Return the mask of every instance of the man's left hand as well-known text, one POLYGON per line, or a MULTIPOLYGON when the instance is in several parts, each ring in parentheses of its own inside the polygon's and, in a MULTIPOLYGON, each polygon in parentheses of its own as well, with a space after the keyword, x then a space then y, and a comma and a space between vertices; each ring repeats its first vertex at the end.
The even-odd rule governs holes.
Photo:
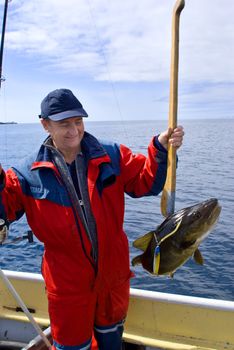
POLYGON ((158 140, 165 149, 168 149, 168 144, 170 144, 172 146, 177 149, 180 148, 183 142, 184 130, 182 126, 178 126, 173 130, 172 128, 168 128, 167 130, 163 132, 158 136, 158 140))

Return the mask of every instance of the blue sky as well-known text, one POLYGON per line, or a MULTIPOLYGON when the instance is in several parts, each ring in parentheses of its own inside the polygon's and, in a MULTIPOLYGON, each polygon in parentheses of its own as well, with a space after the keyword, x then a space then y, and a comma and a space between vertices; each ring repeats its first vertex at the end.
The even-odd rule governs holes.
MULTIPOLYGON (((90 116, 90 120, 168 119, 172 11, 175 1, 169 0, 146 0, 142 1, 128 0, 32 0, 13 0, 9 2, 3 66, 3 74, 6 79, 0 93, 0 121, 37 122, 37 116, 40 112, 40 102, 49 91, 63 87, 70 88, 81 101, 90 116)), ((178 120, 205 118, 234 118, 234 0, 185 0, 186 4, 181 16, 180 25, 179 103, 178 120)), ((0 19, 2 23, 4 1, 0 0, 0 19)))

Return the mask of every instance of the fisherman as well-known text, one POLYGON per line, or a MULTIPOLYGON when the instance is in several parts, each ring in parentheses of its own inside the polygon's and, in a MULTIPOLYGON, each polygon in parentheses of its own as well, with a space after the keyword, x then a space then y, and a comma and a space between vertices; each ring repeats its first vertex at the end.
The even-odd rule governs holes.
POLYGON ((123 230, 124 210, 124 194, 137 197, 159 194, 163 188, 166 178, 168 142, 177 149, 181 146, 184 133, 182 126, 173 130, 169 129, 153 137, 148 148, 148 156, 133 153, 127 146, 110 143, 103 143, 84 130, 83 118, 89 117, 82 105, 69 89, 58 89, 49 93, 42 101, 40 118, 42 126, 49 135, 38 150, 22 162, 22 164, 5 172, 1 169, 0 182, 1 195, 0 208, 0 217, 8 224, 20 218, 25 212, 29 224, 37 238, 44 243, 44 253, 42 267, 42 274, 45 280, 54 349, 61 350, 91 350, 91 339, 94 332, 100 350, 120 350, 124 321, 127 315, 131 274, 130 270, 128 240, 123 230))

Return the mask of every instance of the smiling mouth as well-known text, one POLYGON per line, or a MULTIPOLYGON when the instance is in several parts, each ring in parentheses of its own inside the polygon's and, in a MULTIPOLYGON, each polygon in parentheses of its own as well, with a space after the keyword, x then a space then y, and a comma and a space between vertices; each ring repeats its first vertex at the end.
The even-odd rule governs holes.
POLYGON ((65 139, 70 140, 78 139, 79 137, 77 134, 76 136, 66 137, 65 138, 65 139))

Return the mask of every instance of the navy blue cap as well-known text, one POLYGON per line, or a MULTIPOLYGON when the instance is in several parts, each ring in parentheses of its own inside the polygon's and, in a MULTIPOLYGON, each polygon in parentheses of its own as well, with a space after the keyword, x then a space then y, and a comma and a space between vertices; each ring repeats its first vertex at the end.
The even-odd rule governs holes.
POLYGON ((48 94, 43 100, 41 104, 41 115, 38 117, 45 119, 49 118, 51 120, 55 121, 59 121, 67 118, 76 117, 88 117, 87 112, 83 108, 82 104, 79 101, 74 95, 71 90, 67 89, 56 89, 48 94))

